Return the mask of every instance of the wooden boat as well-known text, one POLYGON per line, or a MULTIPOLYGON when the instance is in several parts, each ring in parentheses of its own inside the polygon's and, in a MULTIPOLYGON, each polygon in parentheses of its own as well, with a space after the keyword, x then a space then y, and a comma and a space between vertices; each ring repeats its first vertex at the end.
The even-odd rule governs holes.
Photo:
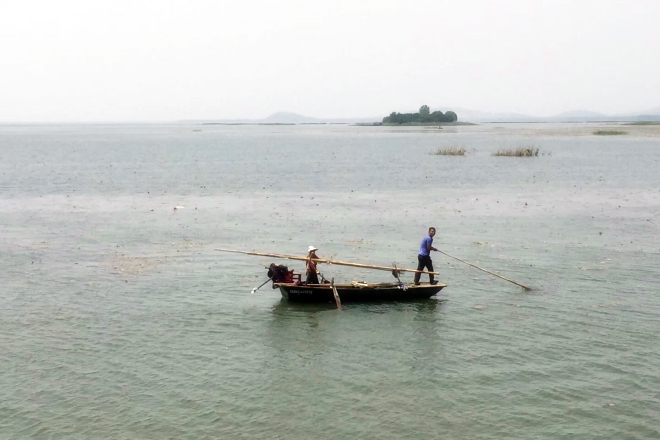
MULTIPOLYGON (((334 284, 334 280, 320 284, 308 284, 301 280, 301 274, 295 273, 286 266, 271 264, 268 269, 268 279, 260 286, 253 289, 253 293, 271 280, 274 289, 279 288, 283 298, 293 302, 335 302, 338 308, 342 302, 375 301, 401 301, 421 299, 427 299, 436 294, 446 286, 446 284, 421 283, 416 285, 412 283, 407 284, 400 281, 399 272, 409 272, 433 275, 437 275, 437 272, 428 272, 421 270, 363 264, 314 258, 313 262, 389 271, 398 279, 398 283, 368 283, 354 281, 350 284, 334 284)), ((219 251, 271 257, 303 261, 307 261, 309 257, 224 249, 215 249, 219 251)))
MULTIPOLYGON (((338 284, 334 285, 342 302, 393 301, 402 301, 420 299, 427 299, 435 295, 447 285, 441 284, 420 283, 419 285, 394 283, 372 283, 354 282, 350 284, 338 284)), ((308 284, 293 282, 291 283, 273 283, 273 288, 279 288, 283 298, 293 302, 334 302, 335 300, 331 284, 308 284)))

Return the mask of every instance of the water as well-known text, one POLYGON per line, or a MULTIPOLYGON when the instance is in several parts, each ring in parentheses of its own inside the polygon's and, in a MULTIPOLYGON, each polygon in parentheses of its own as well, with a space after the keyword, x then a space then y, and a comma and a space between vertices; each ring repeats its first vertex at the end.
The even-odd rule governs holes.
MULTIPOLYGON (((628 136, 604 137, 590 135, 598 127, 586 124, 490 124, 442 129, 329 126, 204 126, 170 125, 0 126, 0 269, 4 276, 0 291, 0 439, 149 439, 284 438, 289 439, 512 438, 660 438, 659 265, 660 261, 660 127, 626 127, 628 136), (320 256, 367 263, 415 267, 418 244, 429 226, 437 227, 436 248, 535 288, 531 293, 439 254, 433 257, 442 281, 449 285, 436 299, 410 303, 348 304, 338 311, 330 305, 290 305, 268 286, 251 295, 250 290, 263 282, 269 258, 219 253, 216 247, 300 254, 314 244, 320 256), (536 158, 493 158, 494 150, 530 145, 541 149, 536 158), (432 150, 463 145, 471 152, 467 157, 432 156, 432 150)), ((335 266, 320 268, 338 281, 390 281, 390 274, 335 266)))

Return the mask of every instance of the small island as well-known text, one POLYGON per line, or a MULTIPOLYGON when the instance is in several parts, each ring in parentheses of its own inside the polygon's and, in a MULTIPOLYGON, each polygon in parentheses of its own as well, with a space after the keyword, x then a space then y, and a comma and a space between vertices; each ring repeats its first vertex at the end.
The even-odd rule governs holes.
POLYGON ((388 116, 383 118, 382 125, 474 125, 469 123, 458 122, 458 118, 456 113, 452 111, 448 111, 444 113, 440 111, 435 111, 431 113, 430 108, 426 105, 420 106, 419 113, 401 113, 393 112, 388 116))

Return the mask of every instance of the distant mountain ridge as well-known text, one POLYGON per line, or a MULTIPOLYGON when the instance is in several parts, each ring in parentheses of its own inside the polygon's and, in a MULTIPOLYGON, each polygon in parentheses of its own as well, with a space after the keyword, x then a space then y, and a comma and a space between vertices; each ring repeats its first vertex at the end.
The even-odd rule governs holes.
MULTIPOLYGON (((569 111, 546 117, 533 116, 514 112, 490 112, 468 109, 459 107, 454 110, 457 114, 460 122, 546 122, 611 122, 660 121, 660 106, 643 111, 610 115, 586 110, 569 111)), ((336 123, 350 124, 361 123, 380 123, 386 115, 382 116, 361 118, 319 118, 306 116, 291 112, 277 112, 267 117, 260 119, 232 119, 184 121, 209 124, 313 124, 336 123)), ((443 108, 439 106, 433 109, 443 108)))
POLYGON ((277 112, 261 120, 264 123, 297 123, 295 124, 304 123, 318 123, 325 122, 320 119, 306 116, 290 112, 277 112))
POLYGON ((192 122, 211 124, 313 124, 336 123, 344 123, 348 124, 355 123, 361 123, 380 122, 383 117, 363 118, 320 118, 310 117, 291 112, 277 112, 267 117, 260 119, 233 119, 211 120, 197 120, 192 122))
POLYGON ((517 113, 507 113, 489 112, 460 108, 455 109, 460 121, 479 122, 588 122, 609 122, 660 121, 660 107, 656 107, 645 111, 617 114, 606 114, 585 110, 578 110, 565 112, 549 116, 534 116, 517 113))

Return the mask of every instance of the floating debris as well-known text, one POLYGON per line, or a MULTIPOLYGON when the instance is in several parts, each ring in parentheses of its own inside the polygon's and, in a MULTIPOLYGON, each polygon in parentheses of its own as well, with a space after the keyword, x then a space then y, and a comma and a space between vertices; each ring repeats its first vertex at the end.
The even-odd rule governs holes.
POLYGON ((104 262, 104 264, 109 272, 119 276, 141 275, 145 272, 154 269, 163 263, 163 259, 155 257, 146 257, 128 256, 124 254, 114 253, 104 262))

